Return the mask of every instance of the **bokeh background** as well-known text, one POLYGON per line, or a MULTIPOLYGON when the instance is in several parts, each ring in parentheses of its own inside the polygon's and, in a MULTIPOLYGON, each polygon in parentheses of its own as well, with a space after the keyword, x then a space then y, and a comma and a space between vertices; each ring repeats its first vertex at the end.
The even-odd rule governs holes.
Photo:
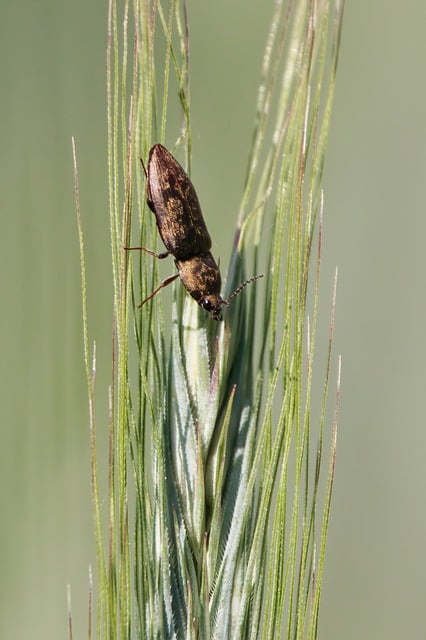
MULTIPOLYGON (((2 1, 0 11, 0 191, 2 198, 1 232, 0 401, 0 638, 54 640, 67 637, 66 585, 71 584, 75 638, 87 638, 88 565, 95 562, 90 495, 88 415, 82 349, 79 258, 73 195, 71 135, 77 139, 88 272, 90 336, 98 345, 98 424, 104 424, 111 343, 112 296, 107 200, 105 64, 107 2, 2 1)), ((335 486, 320 623, 320 637, 329 640, 395 640, 425 637, 426 444, 425 403, 426 392, 425 213, 426 156, 425 111, 426 10, 422 0, 347 1, 337 87, 325 175, 323 290, 327 309, 335 264, 339 267, 335 351, 343 356, 342 401, 335 486)), ((261 59, 273 0, 217 0, 211 3, 188 0, 191 31, 193 132, 194 140, 193 174, 216 245, 222 256, 230 249, 232 211, 237 212, 252 126, 261 59)))

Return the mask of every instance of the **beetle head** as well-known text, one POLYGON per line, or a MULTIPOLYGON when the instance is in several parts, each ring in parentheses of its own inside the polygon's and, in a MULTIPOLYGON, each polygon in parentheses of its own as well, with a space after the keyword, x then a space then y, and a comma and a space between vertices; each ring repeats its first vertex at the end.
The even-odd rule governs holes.
POLYGON ((200 306, 205 310, 217 321, 222 321, 223 319, 221 309, 222 305, 227 303, 221 297, 215 294, 216 295, 208 295, 197 301, 200 306))

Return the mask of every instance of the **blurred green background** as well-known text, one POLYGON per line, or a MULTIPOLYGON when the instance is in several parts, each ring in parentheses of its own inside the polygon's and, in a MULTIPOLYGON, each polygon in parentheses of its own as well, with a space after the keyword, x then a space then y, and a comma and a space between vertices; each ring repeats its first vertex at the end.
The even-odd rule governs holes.
MULTIPOLYGON (((1 122, 0 173, 2 200, 1 426, 0 459, 0 638, 47 640, 67 637, 66 584, 71 584, 75 638, 87 638, 88 565, 95 564, 90 494, 88 415, 82 349, 79 259, 73 195, 71 135, 77 140, 88 273, 90 338, 98 344, 98 425, 106 425, 107 388, 110 372, 112 300, 107 197, 105 65, 107 3, 2 0, 0 14, 1 122)), ((424 189, 426 177, 424 2, 419 1, 360 0, 347 3, 329 150, 326 164, 323 277, 323 324, 325 337, 333 269, 339 267, 335 352, 343 355, 342 401, 336 477, 320 623, 320 637, 328 640, 424 638, 426 512, 425 344, 426 306, 424 297, 425 241, 424 189)), ((236 215, 251 134, 261 59, 273 1, 190 2, 193 130, 193 177, 223 265, 230 249, 232 217, 236 215)), ((178 132, 169 132, 167 143, 173 142, 178 132)))

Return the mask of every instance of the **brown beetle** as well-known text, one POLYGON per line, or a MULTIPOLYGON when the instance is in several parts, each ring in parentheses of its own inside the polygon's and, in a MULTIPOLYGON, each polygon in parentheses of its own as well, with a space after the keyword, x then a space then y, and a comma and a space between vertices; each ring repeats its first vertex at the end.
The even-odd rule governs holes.
POLYGON ((159 258, 165 258, 170 254, 174 258, 178 273, 165 279, 140 306, 149 300, 161 289, 179 277, 187 290, 200 306, 204 309, 216 320, 222 320, 221 305, 228 306, 232 298, 250 282, 263 276, 256 276, 240 285, 226 301, 220 296, 221 282, 220 270, 210 251, 212 243, 201 210, 197 194, 191 181, 182 167, 163 145, 157 144, 150 149, 147 172, 142 162, 147 180, 147 204, 155 215, 158 229, 167 251, 160 254, 155 253, 142 247, 132 247, 131 249, 143 250, 159 258))

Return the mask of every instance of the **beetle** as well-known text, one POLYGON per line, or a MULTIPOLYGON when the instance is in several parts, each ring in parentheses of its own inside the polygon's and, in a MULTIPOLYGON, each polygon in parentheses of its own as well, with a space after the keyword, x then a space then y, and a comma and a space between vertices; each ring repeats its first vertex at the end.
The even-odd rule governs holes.
POLYGON ((199 305, 218 321, 222 320, 222 305, 228 306, 233 297, 251 282, 263 276, 255 276, 240 285, 226 301, 220 296, 221 284, 221 277, 219 268, 210 251, 212 242, 203 217, 199 201, 194 186, 183 168, 166 148, 160 144, 156 144, 150 149, 147 170, 141 160, 146 177, 147 204, 155 216, 158 229, 167 251, 157 254, 143 247, 129 248, 143 250, 161 259, 169 255, 173 256, 178 273, 168 277, 139 305, 141 306, 151 299, 161 289, 179 277, 186 289, 199 305))

